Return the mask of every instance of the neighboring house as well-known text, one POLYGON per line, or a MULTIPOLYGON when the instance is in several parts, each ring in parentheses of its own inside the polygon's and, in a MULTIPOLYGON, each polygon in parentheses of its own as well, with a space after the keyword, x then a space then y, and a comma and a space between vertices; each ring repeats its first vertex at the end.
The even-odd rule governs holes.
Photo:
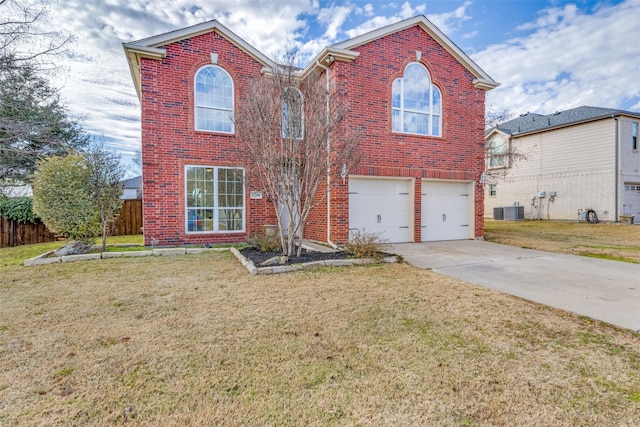
MULTIPOLYGON (((484 167, 484 126, 485 92, 498 85, 424 16, 417 16, 325 48, 299 73, 305 77, 315 70, 347 93, 350 109, 346 127, 359 130, 362 159, 357 170, 349 170, 321 204, 311 213, 304 237, 333 244, 348 242, 350 231, 360 229, 381 234, 392 243, 475 238, 483 237, 483 188, 479 181, 484 167)), ((157 245, 194 244, 244 241, 249 234, 260 231, 264 225, 277 223, 274 209, 267 196, 243 181, 243 176, 252 166, 236 138, 233 119, 236 102, 248 96, 248 80, 257 78, 277 65, 216 20, 123 45, 142 110, 142 147, 145 244, 157 239, 157 245)))
POLYGON ((142 199, 142 175, 127 179, 123 181, 123 193, 121 198, 125 200, 138 199, 142 199))
POLYGON ((638 125, 640 121, 640 114, 614 109, 584 106, 548 115, 528 113, 499 125, 486 134, 486 142, 488 149, 487 174, 489 178, 485 184, 485 217, 491 218, 495 207, 523 205, 526 218, 543 219, 578 220, 578 210, 593 209, 601 221, 619 221, 621 215, 633 215, 640 219, 640 149, 638 139, 638 125), (509 152, 524 156, 524 159, 510 160, 509 152))

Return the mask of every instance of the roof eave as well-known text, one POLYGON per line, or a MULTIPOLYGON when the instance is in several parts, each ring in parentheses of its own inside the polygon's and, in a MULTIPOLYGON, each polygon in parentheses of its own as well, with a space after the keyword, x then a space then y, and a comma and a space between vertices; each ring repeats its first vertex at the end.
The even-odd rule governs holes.
POLYGON ((551 126, 535 130, 528 131, 522 132, 515 132, 510 135, 513 137, 518 137, 531 135, 543 132, 550 131, 563 128, 582 124, 601 120, 619 117, 622 114, 618 113, 613 114, 608 114, 570 122, 551 126))
POLYGON ((420 26, 423 30, 429 34, 476 77, 474 81, 474 86, 481 89, 490 90, 500 85, 495 81, 454 43, 432 23, 423 15, 419 15, 378 29, 334 45, 333 48, 348 49, 352 49, 364 44, 416 25, 420 26))
POLYGON ((129 68, 134 84, 138 99, 141 100, 141 77, 140 73, 141 59, 143 57, 159 60, 166 58, 166 50, 164 49, 153 47, 141 46, 135 43, 123 43, 123 48, 128 62, 129 68))
POLYGON ((314 59, 313 58, 307 67, 300 71, 301 78, 306 78, 310 73, 318 68, 325 69, 335 61, 353 62, 361 53, 347 49, 337 48, 334 46, 325 47, 314 59))
POLYGON ((486 90, 486 91, 491 90, 501 85, 499 83, 492 80, 478 79, 478 78, 473 80, 473 84, 475 88, 486 90))
POLYGON ((265 69, 269 69, 274 68, 276 64, 272 60, 249 44, 226 27, 215 20, 192 26, 154 36, 128 43, 122 43, 128 60, 130 70, 139 100, 141 96, 140 58, 144 57, 157 60, 165 59, 166 55, 166 50, 159 47, 163 46, 200 35, 215 31, 230 41, 263 65, 265 69))

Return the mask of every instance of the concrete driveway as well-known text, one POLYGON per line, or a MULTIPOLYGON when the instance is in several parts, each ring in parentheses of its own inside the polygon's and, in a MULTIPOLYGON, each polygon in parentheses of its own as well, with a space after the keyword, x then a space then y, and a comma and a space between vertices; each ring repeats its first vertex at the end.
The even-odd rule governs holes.
POLYGON ((593 318, 636 331, 640 331, 640 265, 526 249, 475 240, 394 244, 391 251, 402 256, 407 262, 419 268, 430 269, 439 273, 530 300, 593 318))

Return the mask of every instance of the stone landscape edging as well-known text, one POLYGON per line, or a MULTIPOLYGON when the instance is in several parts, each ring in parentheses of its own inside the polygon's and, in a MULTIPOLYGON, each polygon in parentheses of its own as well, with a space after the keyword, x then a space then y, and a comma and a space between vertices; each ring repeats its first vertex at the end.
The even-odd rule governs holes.
POLYGON ((290 265, 260 267, 256 267, 252 261, 244 256, 240 251, 235 248, 228 248, 231 252, 252 275, 276 274, 295 271, 310 268, 324 267, 341 266, 360 265, 373 264, 381 262, 388 263, 396 263, 398 259, 394 256, 389 256, 384 258, 380 261, 372 259, 359 258, 357 259, 344 259, 317 261, 290 265))
POLYGON ((372 264, 381 262, 386 263, 394 263, 398 261, 395 256, 384 257, 381 261, 364 258, 327 260, 289 265, 261 267, 256 267, 252 261, 244 256, 238 249, 231 247, 229 248, 155 248, 151 250, 139 251, 106 252, 85 254, 58 256, 52 256, 56 251, 49 251, 36 257, 28 259, 24 261, 24 266, 30 267, 31 266, 92 260, 109 259, 125 257, 166 256, 174 256, 190 254, 199 254, 209 252, 217 252, 230 251, 252 275, 276 274, 290 272, 308 268, 329 267, 372 264))
POLYGON ((209 252, 217 252, 228 251, 230 248, 155 248, 150 250, 138 251, 107 252, 84 254, 60 256, 52 256, 56 251, 50 251, 36 257, 28 259, 24 261, 24 266, 46 265, 47 264, 72 262, 89 260, 108 259, 124 257, 164 256, 173 256, 189 254, 199 254, 209 252))

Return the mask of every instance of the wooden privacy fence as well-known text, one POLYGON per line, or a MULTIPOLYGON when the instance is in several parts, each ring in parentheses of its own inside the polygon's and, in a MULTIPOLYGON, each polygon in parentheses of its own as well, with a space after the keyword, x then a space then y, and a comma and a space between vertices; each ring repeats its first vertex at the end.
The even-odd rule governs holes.
MULTIPOLYGON (((49 231, 44 224, 40 223, 35 224, 31 223, 18 223, 14 221, 0 217, 0 248, 56 241, 58 237, 49 231)), ((114 228, 114 235, 131 235, 142 234, 142 200, 136 199, 134 200, 124 200, 120 214, 116 221, 114 228)))
POLYGON ((124 200, 120 213, 120 214, 116 220, 114 230, 114 235, 133 235, 142 234, 142 199, 131 199, 129 200, 124 200))
POLYGON ((57 236, 49 231, 44 224, 40 223, 35 224, 31 223, 19 223, 13 220, 6 219, 0 217, 0 248, 55 241, 57 240, 57 236))

